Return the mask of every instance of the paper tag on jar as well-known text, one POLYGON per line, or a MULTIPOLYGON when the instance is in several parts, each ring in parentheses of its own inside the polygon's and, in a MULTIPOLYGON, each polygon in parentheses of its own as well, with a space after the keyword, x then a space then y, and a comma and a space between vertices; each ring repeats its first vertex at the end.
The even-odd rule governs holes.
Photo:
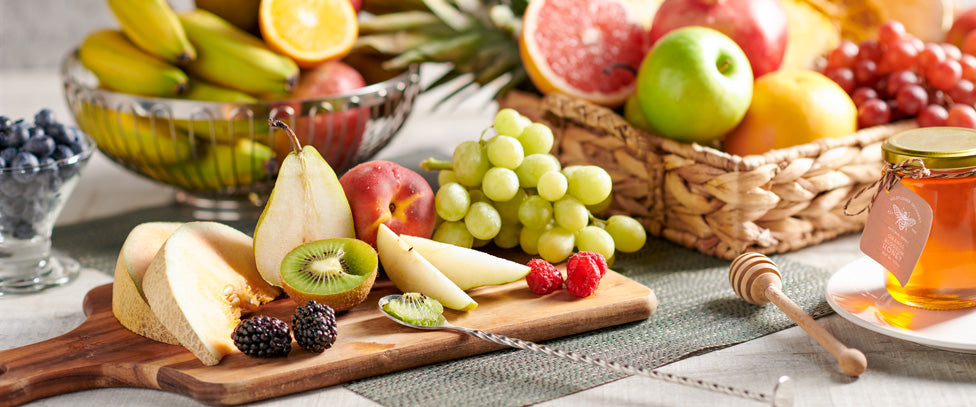
POLYGON ((860 250, 879 263, 894 275, 902 286, 907 283, 923 250, 932 226, 933 210, 925 200, 898 181, 889 191, 879 193, 872 206, 860 240, 860 250))

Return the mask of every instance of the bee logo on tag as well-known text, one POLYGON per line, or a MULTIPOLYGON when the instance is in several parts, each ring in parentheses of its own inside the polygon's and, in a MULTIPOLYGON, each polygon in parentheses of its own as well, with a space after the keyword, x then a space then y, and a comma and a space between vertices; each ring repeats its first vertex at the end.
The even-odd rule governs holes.
POLYGON ((918 222, 913 218, 906 212, 901 209, 898 205, 892 204, 893 215, 894 215, 896 224, 899 230, 903 231, 915 225, 918 222))

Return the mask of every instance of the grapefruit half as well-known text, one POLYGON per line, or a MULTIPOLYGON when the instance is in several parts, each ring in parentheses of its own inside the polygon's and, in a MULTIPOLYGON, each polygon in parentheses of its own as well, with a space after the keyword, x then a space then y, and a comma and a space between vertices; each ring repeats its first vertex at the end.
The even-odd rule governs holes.
POLYGON ((648 29, 642 22, 640 15, 628 2, 621 0, 532 0, 523 15, 523 27, 520 39, 520 52, 523 64, 533 84, 543 93, 557 92, 598 104, 611 107, 618 107, 634 92, 636 73, 650 45, 648 29))

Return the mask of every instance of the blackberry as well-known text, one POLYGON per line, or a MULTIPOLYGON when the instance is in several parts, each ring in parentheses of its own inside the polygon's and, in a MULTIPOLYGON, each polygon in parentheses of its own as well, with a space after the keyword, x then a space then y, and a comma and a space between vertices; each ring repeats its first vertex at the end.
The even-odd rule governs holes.
POLYGON ((287 324, 279 319, 267 316, 257 316, 243 321, 236 328, 231 336, 235 344, 244 354, 255 357, 280 357, 287 356, 291 349, 291 335, 287 324))
POLYGON ((306 305, 297 307, 293 317, 292 324, 296 341, 303 348, 311 352, 320 353, 331 347, 337 337, 337 326, 334 310, 327 305, 318 303, 310 300, 306 305))

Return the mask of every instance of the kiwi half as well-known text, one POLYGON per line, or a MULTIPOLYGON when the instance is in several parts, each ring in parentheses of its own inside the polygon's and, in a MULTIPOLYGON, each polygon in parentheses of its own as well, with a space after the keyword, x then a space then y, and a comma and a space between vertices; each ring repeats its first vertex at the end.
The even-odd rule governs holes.
POLYGON ((383 310, 392 316, 406 323, 421 326, 438 326, 444 323, 443 313, 444 309, 440 302, 423 294, 415 292, 408 292, 395 299, 389 301, 383 305, 383 310))
POLYGON ((315 241, 303 244, 290 251, 284 258, 281 265, 282 286, 287 295, 301 306, 311 300, 328 305, 336 311, 348 310, 364 301, 373 285, 377 274, 378 264, 378 257, 376 252, 369 244, 359 240, 347 238, 334 238, 315 241))

